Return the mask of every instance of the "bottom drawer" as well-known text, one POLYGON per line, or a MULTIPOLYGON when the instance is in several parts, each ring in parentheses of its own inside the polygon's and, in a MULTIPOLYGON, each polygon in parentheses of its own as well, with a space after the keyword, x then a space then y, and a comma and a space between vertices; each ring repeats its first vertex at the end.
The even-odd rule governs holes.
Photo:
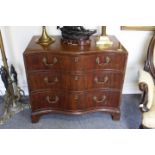
POLYGON ((44 92, 34 93, 30 94, 30 99, 32 111, 43 110, 43 109, 47 109, 60 110, 64 111, 67 110, 75 110, 79 109, 84 108, 85 102, 85 95, 82 93, 75 93, 57 92, 48 91, 44 92))
POLYGON ((89 104, 89 108, 92 107, 98 108, 105 107, 111 107, 115 108, 119 107, 120 96, 120 92, 114 91, 110 91, 100 90, 98 91, 93 91, 88 93, 86 97, 86 103, 89 104))
POLYGON ((59 93, 47 91, 48 92, 44 92, 34 93, 30 94, 30 99, 32 111, 35 111, 41 109, 46 109, 51 108, 58 109, 64 101, 65 96, 61 93, 59 93))
POLYGON ((35 93, 30 94, 30 98, 32 111, 44 110, 45 109, 50 109, 62 111, 83 111, 101 108, 117 108, 119 105, 120 96, 120 92, 112 91, 99 90, 97 91, 90 91, 78 93, 72 92, 54 92, 50 91, 35 93))

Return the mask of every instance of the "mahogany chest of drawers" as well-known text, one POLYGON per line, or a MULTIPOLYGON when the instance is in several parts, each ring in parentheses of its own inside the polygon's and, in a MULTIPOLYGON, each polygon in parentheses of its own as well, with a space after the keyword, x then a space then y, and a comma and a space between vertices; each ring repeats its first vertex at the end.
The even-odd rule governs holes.
POLYGON ((82 114, 88 112, 103 111, 111 113, 113 119, 119 120, 120 116, 120 102, 122 91, 126 66, 127 58, 127 52, 123 46, 121 51, 119 48, 121 43, 113 36, 109 36, 113 42, 113 46, 106 49, 98 49, 96 46, 96 37, 91 37, 91 42, 90 46, 68 46, 61 43, 61 36, 55 36, 56 42, 47 47, 43 47, 36 43, 38 37, 34 36, 30 42, 23 55, 24 57, 25 66, 28 84, 29 92, 29 97, 32 111, 31 118, 33 123, 38 122, 40 117, 45 114, 52 112, 56 112, 68 114, 82 114))

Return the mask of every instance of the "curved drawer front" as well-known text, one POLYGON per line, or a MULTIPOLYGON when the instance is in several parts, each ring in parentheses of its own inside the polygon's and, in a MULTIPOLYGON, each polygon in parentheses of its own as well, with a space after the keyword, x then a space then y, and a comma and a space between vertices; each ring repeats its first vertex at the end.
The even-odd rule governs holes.
POLYGON ((57 72, 33 72, 35 73, 30 73, 28 74, 28 78, 29 90, 32 91, 40 90, 45 89, 49 89, 56 90, 61 88, 62 81, 61 76, 61 74, 57 72))
POLYGON ((62 104, 65 102, 66 102, 65 97, 61 92, 52 92, 48 91, 50 92, 46 92, 32 93, 30 95, 30 100, 32 104, 31 105, 32 111, 41 110, 46 110, 50 108, 56 109, 60 109, 62 104))
POLYGON ((41 70, 58 70, 62 69, 64 71, 79 71, 90 70, 94 69, 95 63, 95 59, 94 55, 86 55, 88 56, 82 55, 73 55, 75 56, 69 55, 64 55, 62 54, 58 55, 51 53, 42 53, 38 54, 36 53, 32 53, 28 55, 25 55, 24 57, 26 66, 28 71, 41 70))
POLYGON ((36 93, 32 93, 30 96, 30 102, 31 100, 32 111, 41 110, 47 110, 49 109, 63 111, 77 111, 94 110, 100 108, 112 108, 110 107, 118 108, 119 106, 119 101, 120 93, 118 92, 114 92, 102 90, 97 90, 99 91, 90 91, 81 93, 67 92, 55 92, 49 91, 36 93))
POLYGON ((126 56, 127 55, 119 53, 121 54, 110 53, 106 52, 105 54, 104 52, 99 54, 79 55, 75 56, 65 55, 61 55, 60 58, 60 63, 61 61, 60 67, 62 70, 73 71, 87 71, 91 70, 100 69, 117 70, 124 71, 125 66, 126 56))
POLYGON ((96 108, 107 107, 111 107, 118 108, 119 106, 119 104, 120 92, 110 91, 102 90, 98 90, 100 91, 93 91, 87 94, 86 99, 86 103, 89 103, 89 109, 90 107, 90 106, 96 108))
POLYGON ((87 78, 85 74, 81 75, 71 74, 63 74, 62 77, 62 83, 61 88, 65 90, 76 91, 82 91, 87 89, 87 78))
POLYGON ((60 60, 59 55, 54 54, 42 53, 32 53, 28 55, 25 55, 24 57, 25 61, 25 65, 28 71, 41 70, 57 69, 56 70, 60 69, 60 60))
POLYGON ((57 55, 49 52, 50 53, 42 53, 36 54, 38 53, 32 53, 28 55, 25 55, 25 63, 28 71, 39 70, 60 70, 60 69, 64 71, 85 71, 97 69, 107 69, 111 70, 111 69, 124 71, 125 65, 125 59, 126 55, 124 54, 119 54, 104 52, 106 53, 103 52, 99 54, 79 55, 69 55, 61 54, 57 55))
POLYGON ((122 53, 117 54, 113 52, 114 53, 105 53, 97 54, 95 60, 95 68, 98 69, 111 69, 124 71, 126 59, 126 55, 124 54, 120 54, 122 53))
POLYGON ((76 75, 64 73, 52 72, 53 71, 49 72, 37 72, 29 73, 28 76, 28 81, 30 93, 32 91, 45 90, 43 89, 60 90, 66 90, 81 91, 87 89, 87 80, 85 75, 76 75))
POLYGON ((79 71, 94 70, 95 64, 95 56, 93 55, 61 55, 61 68, 62 70, 73 71, 79 71))
POLYGON ((80 109, 84 107, 85 102, 85 98, 84 94, 78 93, 72 93, 62 92, 46 91, 43 92, 35 93, 31 93, 30 98, 31 103, 33 103, 32 106, 32 111, 41 110, 45 110, 50 109, 64 111, 64 110, 69 111, 75 111, 80 109))
POLYGON ((85 94, 83 93, 73 93, 69 92, 71 93, 65 93, 66 97, 68 101, 67 104, 66 102, 63 108, 64 110, 73 111, 78 111, 83 109, 83 107, 84 109, 86 104, 85 99, 85 94))
POLYGON ((123 74, 121 73, 109 71, 96 71, 92 74, 88 74, 87 77, 87 87, 88 89, 99 88, 109 88, 116 89, 120 90, 122 88, 123 82, 123 74))
POLYGON ((121 90, 123 83, 123 75, 122 73, 107 71, 93 71, 95 72, 91 72, 84 74, 79 75, 65 74, 62 75, 62 89, 74 91, 79 91, 95 89, 100 88, 107 88, 121 90))
POLYGON ((97 71, 91 72, 84 74, 77 74, 65 73, 50 71, 52 72, 37 72, 29 73, 28 76, 29 91, 34 91, 46 89, 57 90, 65 90, 78 91, 82 91, 91 89, 104 88, 116 89, 120 90, 122 88, 123 80, 123 75, 124 74, 115 72, 107 71, 97 71))

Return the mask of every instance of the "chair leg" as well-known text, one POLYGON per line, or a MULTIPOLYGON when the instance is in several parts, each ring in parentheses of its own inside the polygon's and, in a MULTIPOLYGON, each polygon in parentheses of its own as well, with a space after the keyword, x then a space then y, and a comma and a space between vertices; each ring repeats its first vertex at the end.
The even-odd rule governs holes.
POLYGON ((142 124, 140 124, 139 129, 144 129, 144 128, 142 124))

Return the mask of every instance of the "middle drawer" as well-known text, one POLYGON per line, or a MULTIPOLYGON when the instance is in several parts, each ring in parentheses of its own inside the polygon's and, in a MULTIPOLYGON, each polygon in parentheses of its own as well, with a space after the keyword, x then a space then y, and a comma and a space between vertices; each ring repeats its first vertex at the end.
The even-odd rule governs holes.
POLYGON ((28 74, 29 87, 30 91, 35 91, 45 89, 58 90, 62 90, 62 89, 66 90, 77 91, 81 91, 89 89, 102 88, 106 88, 121 89, 122 87, 123 74, 119 72, 105 71, 104 70, 102 71, 86 72, 82 74, 76 74, 65 72, 32 72, 28 74))

